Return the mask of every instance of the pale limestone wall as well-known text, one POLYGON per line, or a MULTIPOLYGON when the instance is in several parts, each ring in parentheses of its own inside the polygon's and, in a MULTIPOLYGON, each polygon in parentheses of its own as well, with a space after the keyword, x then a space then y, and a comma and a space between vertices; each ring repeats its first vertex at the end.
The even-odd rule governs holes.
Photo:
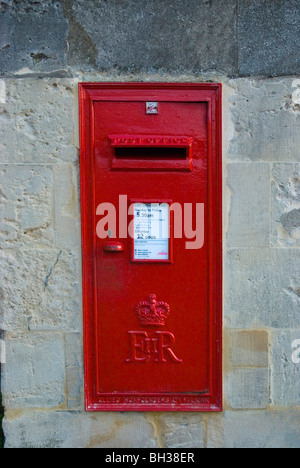
MULTIPOLYGON (((114 80, 115 76, 80 76, 75 79, 27 77, 1 80, 0 139, 1 219, 0 326, 6 346, 6 361, 2 368, 2 388, 5 411, 4 429, 7 447, 281 447, 300 447, 300 365, 292 362, 292 343, 300 337, 300 263, 299 140, 300 116, 297 99, 295 78, 260 79, 215 77, 215 81, 223 81, 224 269, 224 410, 223 414, 171 413, 85 413, 83 402, 83 375, 79 175, 78 130, 78 80, 114 80)), ((141 75, 119 75, 118 80, 199 81, 191 76, 141 75)))

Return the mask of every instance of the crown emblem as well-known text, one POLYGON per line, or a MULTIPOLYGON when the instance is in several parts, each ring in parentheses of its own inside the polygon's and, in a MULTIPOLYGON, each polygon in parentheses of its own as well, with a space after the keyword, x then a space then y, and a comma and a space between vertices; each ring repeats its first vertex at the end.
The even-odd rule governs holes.
POLYGON ((139 318, 141 326, 158 326, 160 327, 165 325, 165 322, 170 312, 170 307, 166 302, 157 301, 155 294, 150 294, 148 301, 142 301, 137 304, 136 308, 136 312, 139 318))

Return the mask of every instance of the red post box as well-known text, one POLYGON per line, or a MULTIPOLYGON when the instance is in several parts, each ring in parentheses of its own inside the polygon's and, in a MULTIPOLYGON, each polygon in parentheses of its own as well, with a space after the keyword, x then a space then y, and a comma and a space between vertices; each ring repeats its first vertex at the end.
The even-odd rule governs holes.
POLYGON ((83 274, 85 381, 86 409, 92 411, 222 411, 222 242, 221 221, 222 217, 221 148, 221 84, 105 83, 83 83, 79 85, 80 101, 80 150, 83 274))

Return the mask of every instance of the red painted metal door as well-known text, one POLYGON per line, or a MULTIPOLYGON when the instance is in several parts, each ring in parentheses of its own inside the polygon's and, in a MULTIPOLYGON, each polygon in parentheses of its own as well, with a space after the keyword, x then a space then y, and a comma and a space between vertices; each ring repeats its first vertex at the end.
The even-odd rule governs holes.
POLYGON ((221 231, 221 85, 155 84, 88 84, 80 84, 81 146, 81 172, 85 369, 86 410, 197 411, 221 411, 221 277, 222 238, 221 231))

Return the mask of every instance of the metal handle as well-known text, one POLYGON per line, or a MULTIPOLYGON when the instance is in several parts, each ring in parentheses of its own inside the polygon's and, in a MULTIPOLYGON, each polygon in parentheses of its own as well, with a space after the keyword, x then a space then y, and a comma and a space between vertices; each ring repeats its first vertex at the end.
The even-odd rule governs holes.
POLYGON ((106 252, 120 252, 124 251, 124 247, 122 243, 116 242, 108 242, 103 245, 103 251, 106 252))

